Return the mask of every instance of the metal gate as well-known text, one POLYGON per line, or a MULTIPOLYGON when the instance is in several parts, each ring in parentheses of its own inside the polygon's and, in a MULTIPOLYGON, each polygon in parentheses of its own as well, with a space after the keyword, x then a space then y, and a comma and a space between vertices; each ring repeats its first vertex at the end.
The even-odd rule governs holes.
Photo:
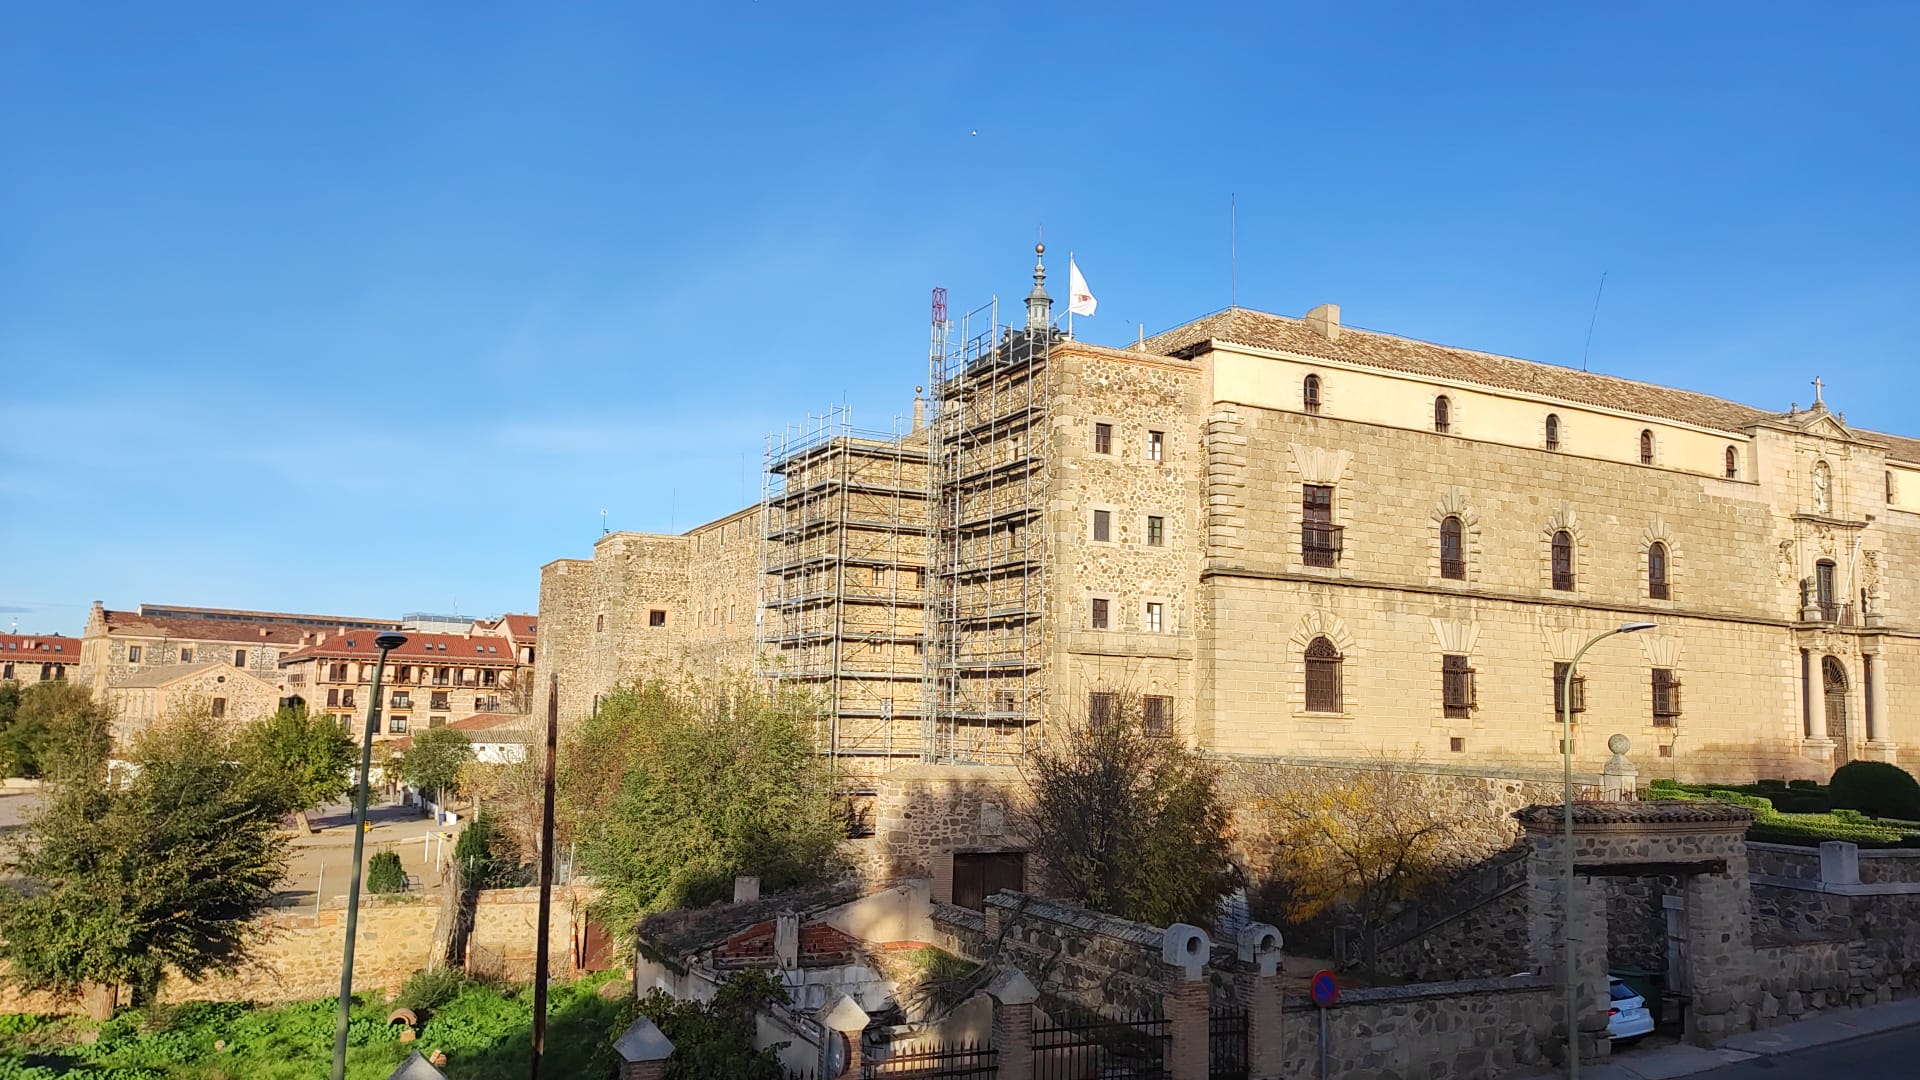
POLYGON ((1249 1014, 1243 1011, 1227 1010, 1211 1013, 1209 1019, 1208 1080, 1246 1080, 1249 1074, 1248 1047, 1249 1014))

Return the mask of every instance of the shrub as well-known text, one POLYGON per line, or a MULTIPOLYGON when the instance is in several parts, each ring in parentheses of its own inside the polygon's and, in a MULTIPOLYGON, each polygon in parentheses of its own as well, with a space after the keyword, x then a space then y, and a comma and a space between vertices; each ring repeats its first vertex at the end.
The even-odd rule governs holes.
POLYGON ((470 984, 467 977, 460 969, 443 967, 438 969, 417 971, 409 977, 394 1001, 396 1005, 413 1010, 417 1013, 427 1013, 437 1009, 454 998, 470 984))
POLYGON ((1829 785, 1829 793, 1833 807, 1857 810, 1872 818, 1920 819, 1920 785, 1911 774, 1890 763, 1871 761, 1855 761, 1842 766, 1835 772, 1829 785))
POLYGON ((1748 808, 1755 812, 1756 818, 1771 815, 1774 811, 1774 806, 1768 798, 1721 789, 1715 789, 1707 793, 1710 798, 1720 801, 1748 808))
POLYGON ((1847 824, 1866 824, 1869 820, 1861 811, 1845 808, 1839 808, 1831 811, 1831 816, 1838 821, 1847 824))
POLYGON ((382 851, 372 856, 368 863, 366 882, 368 891, 378 894, 405 892, 406 877, 398 854, 392 851, 382 851))
POLYGON ((1817 790, 1820 786, 1816 781, 1804 779, 1795 779, 1787 781, 1787 785, 1790 789, 1805 790, 1817 790))

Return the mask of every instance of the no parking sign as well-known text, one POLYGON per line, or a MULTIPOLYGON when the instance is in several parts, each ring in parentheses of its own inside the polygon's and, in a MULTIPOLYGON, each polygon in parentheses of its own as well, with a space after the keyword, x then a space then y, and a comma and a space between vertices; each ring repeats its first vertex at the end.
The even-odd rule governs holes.
POLYGON ((1338 1000, 1339 990, 1333 971, 1323 969, 1313 976, 1310 987, 1310 994, 1314 1003, 1323 1009, 1331 1006, 1338 1000))

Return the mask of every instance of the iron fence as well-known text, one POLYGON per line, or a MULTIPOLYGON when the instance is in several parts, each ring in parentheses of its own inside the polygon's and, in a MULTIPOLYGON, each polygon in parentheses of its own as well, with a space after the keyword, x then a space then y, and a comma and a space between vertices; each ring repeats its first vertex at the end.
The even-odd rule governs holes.
POLYGON ((917 1049, 891 1052, 883 1059, 862 1061, 862 1080, 990 1080, 995 1080, 998 1073, 997 1052, 994 1048, 967 1044, 923 1047, 917 1049))
POLYGON ((1128 1020, 1096 1019, 1038 1025, 1033 1029, 1034 1080, 1167 1080, 1165 1060, 1170 1039, 1169 1021, 1161 1017, 1145 1017, 1128 1020))
POLYGON ((1248 1051, 1249 1014, 1243 1011, 1226 1010, 1212 1013, 1209 1018, 1209 1080, 1246 1080, 1249 1074, 1248 1051))

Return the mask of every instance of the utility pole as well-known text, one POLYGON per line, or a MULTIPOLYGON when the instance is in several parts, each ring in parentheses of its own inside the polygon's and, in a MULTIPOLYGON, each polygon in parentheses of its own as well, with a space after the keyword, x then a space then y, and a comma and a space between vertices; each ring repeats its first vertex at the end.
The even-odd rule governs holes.
POLYGON ((537 926, 537 956, 535 968, 532 1043, 529 1079, 540 1080, 546 1027, 550 920, 554 862, 555 767, 558 720, 558 673, 550 675, 544 772, 540 891, 537 926))

